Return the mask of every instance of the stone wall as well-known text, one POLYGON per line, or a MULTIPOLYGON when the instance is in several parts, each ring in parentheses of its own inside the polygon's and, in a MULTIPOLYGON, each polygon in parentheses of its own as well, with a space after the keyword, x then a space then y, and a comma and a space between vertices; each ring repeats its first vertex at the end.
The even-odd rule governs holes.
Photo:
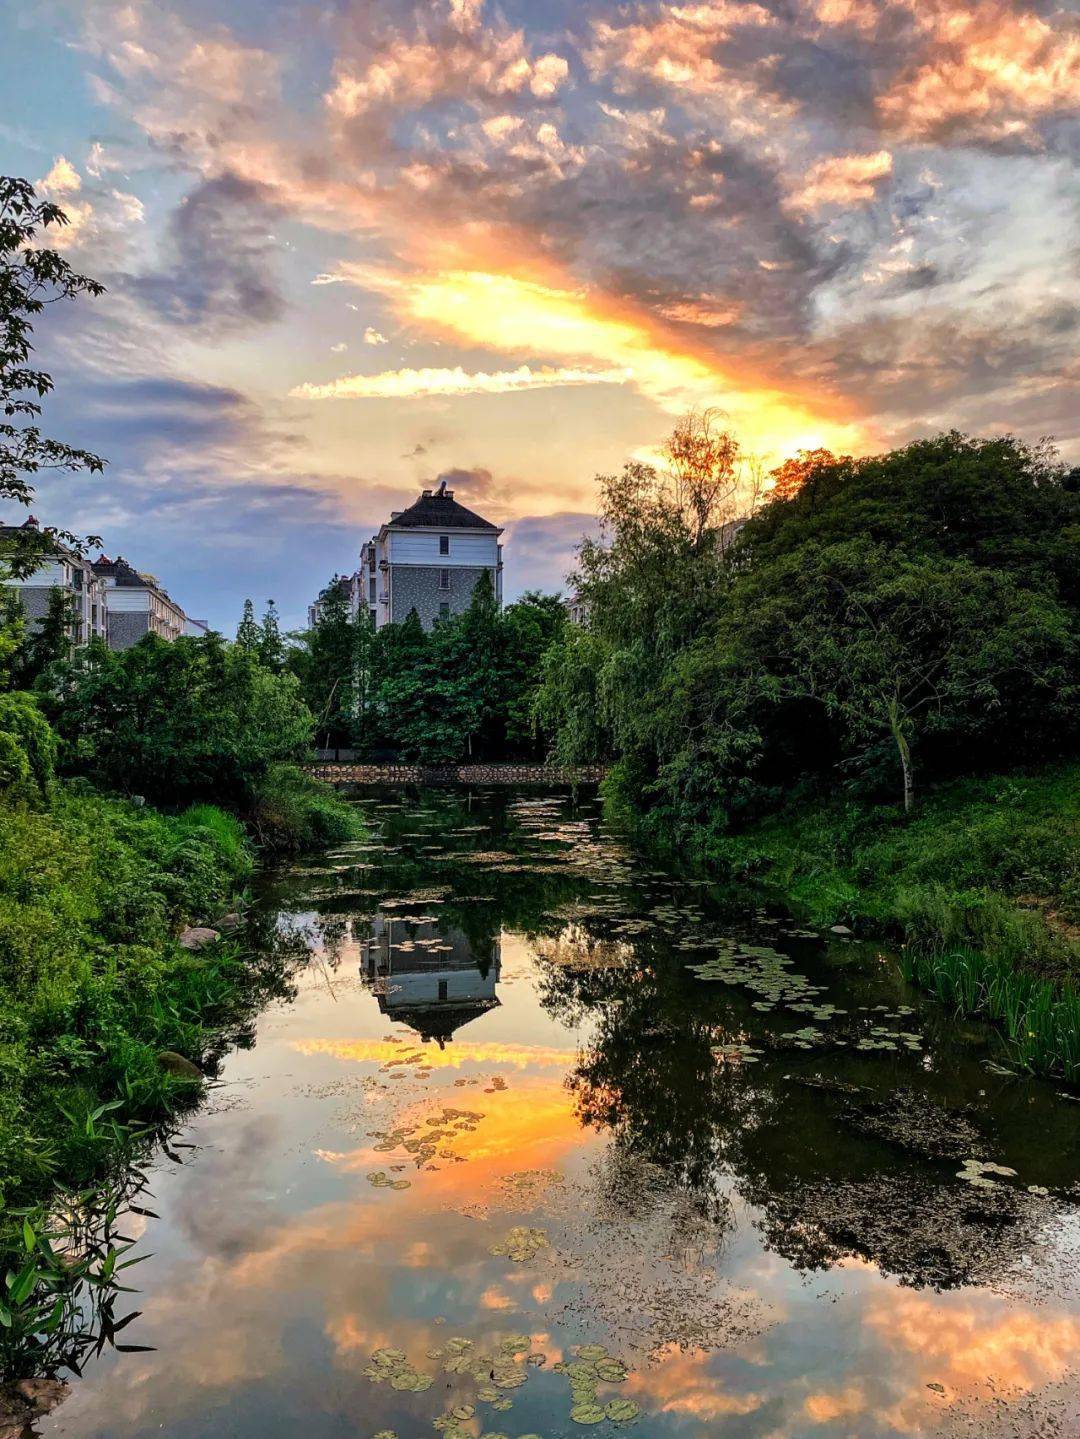
POLYGON ((149 631, 149 615, 144 612, 109 611, 107 623, 108 645, 111 650, 118 651, 125 650, 138 642, 149 631))
POLYGON ((605 777, 607 770, 602 766, 561 766, 523 763, 483 764, 452 766, 384 765, 334 763, 316 763, 306 767, 309 774, 333 784, 450 784, 481 785, 518 784, 567 785, 597 783, 605 777))
MULTIPOLYGON (((415 608, 425 630, 430 630, 441 615, 440 604, 448 603, 450 616, 462 614, 468 609, 476 583, 485 572, 485 567, 448 566, 450 589, 446 590, 440 588, 441 567, 393 565, 392 570, 392 622, 401 623, 407 618, 411 610, 415 608)), ((487 569, 494 589, 496 576, 494 570, 487 569)))

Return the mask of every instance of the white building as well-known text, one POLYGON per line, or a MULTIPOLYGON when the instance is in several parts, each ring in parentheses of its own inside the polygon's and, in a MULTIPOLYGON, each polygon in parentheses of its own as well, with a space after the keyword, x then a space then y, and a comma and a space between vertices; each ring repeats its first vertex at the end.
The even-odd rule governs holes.
POLYGON ((389 623, 402 623, 415 608, 424 628, 430 630, 438 620, 467 611, 476 585, 484 574, 489 575, 497 604, 502 607, 502 529, 459 504, 443 482, 436 491, 427 490, 405 511, 394 512, 375 537, 361 547, 361 567, 356 577, 360 587, 359 604, 365 605, 377 630, 389 623))
MULTIPOLYGON (((83 646, 95 637, 105 639, 107 632, 107 612, 104 588, 89 560, 55 541, 49 540, 47 554, 31 574, 20 578, 8 575, 2 582, 17 592, 28 620, 38 624, 47 617, 52 591, 59 590, 65 597, 70 618, 72 646, 83 646)), ((17 546, 22 535, 29 531, 32 539, 39 530, 38 522, 31 516, 22 527, 3 527, 0 531, 0 540, 6 538, 17 546)))
POLYGON ((123 650, 138 642, 145 634, 153 633, 170 642, 184 634, 187 621, 183 610, 158 583, 152 575, 138 572, 121 556, 112 561, 103 555, 93 565, 94 572, 105 588, 108 614, 108 644, 112 650, 123 650))

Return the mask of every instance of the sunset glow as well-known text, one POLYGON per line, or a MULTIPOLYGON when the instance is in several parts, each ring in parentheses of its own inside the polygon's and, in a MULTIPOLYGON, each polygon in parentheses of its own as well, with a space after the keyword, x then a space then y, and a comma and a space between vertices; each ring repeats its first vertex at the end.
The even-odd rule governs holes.
POLYGON ((358 541, 442 474, 507 530, 506 597, 531 584, 558 589, 596 505, 595 476, 660 446, 675 417, 691 407, 719 406, 746 450, 771 467, 801 448, 866 453, 939 429, 1056 437, 1067 457, 1080 454, 1075 358, 1080 310, 1074 134, 1080 109, 1080 39, 1066 9, 1014 0, 795 0, 506 5, 487 0, 349 0, 329 8, 142 0, 63 3, 25 14, 3 78, 22 119, 0 138, 6 172, 26 175, 71 218, 57 241, 67 257, 104 281, 109 295, 53 326, 45 356, 59 372, 55 428, 109 458, 109 484, 41 485, 43 519, 97 532, 181 590, 191 610, 232 629, 244 594, 276 594, 290 625, 331 570, 355 568, 358 541))

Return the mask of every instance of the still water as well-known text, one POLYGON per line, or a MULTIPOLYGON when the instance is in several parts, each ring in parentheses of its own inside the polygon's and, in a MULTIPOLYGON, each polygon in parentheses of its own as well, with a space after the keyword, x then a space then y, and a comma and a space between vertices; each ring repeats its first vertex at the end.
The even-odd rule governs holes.
POLYGON ((902 983, 894 956, 843 935, 820 934, 757 900, 663 872, 603 828, 595 802, 532 792, 362 795, 372 837, 308 860, 264 888, 254 921, 294 937, 302 951, 283 996, 267 1006, 180 1138, 156 1162, 138 1226, 137 1319, 123 1334, 147 1352, 104 1352, 39 1432, 100 1439, 166 1434, 172 1439, 435 1439, 706 1436, 1073 1435, 1080 1433, 1080 1104, 1057 1086, 1014 1075, 990 1030, 957 1024, 902 983))

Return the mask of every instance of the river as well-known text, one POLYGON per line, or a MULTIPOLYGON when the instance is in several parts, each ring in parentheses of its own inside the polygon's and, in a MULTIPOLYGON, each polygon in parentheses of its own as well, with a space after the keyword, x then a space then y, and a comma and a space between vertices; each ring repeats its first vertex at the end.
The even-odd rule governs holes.
POLYGON ((671 1439, 925 1435, 1066 1435, 1080 1433, 1080 1104, 1058 1085, 1016 1074, 991 1030, 958 1022, 902 982, 895 955, 844 934, 821 934, 760 900, 665 871, 604 828, 595 799, 548 793, 433 791, 359 795, 371 838, 310 858, 263 884, 253 920, 289 938, 305 957, 222 1066, 204 1104, 152 1163, 148 1193, 126 1223, 144 1262, 131 1271, 129 1353, 106 1347, 36 1432, 88 1439, 418 1439, 564 1439, 589 1433, 671 1439))

